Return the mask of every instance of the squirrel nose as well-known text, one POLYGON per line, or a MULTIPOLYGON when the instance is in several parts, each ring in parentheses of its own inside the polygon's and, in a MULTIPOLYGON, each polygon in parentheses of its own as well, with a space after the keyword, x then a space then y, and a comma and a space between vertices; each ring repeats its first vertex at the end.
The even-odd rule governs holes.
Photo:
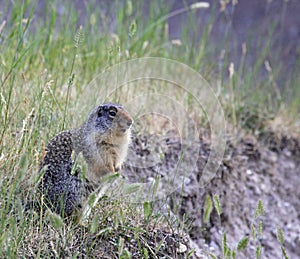
POLYGON ((128 121, 127 124, 127 126, 131 126, 133 122, 132 121, 128 121))

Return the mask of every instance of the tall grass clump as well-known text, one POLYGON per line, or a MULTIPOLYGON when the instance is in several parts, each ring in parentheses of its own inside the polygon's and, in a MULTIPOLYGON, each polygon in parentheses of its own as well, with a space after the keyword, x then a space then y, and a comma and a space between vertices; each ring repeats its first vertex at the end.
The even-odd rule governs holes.
MULTIPOLYGON (((161 1, 82 1, 80 10, 74 1, 1 1, 0 38, 0 114, 0 201, 0 256, 5 257, 35 256, 39 257, 56 256, 77 256, 74 248, 90 251, 99 240, 116 245, 119 258, 131 258, 124 246, 124 237, 129 232, 146 239, 145 222, 147 226, 153 223, 154 214, 150 203, 145 202, 140 210, 125 206, 122 201, 104 202, 104 209, 98 209, 101 216, 112 219, 108 222, 91 221, 88 226, 76 227, 64 224, 59 217, 48 212, 41 218, 38 211, 25 216, 23 210, 24 202, 32 196, 38 180, 39 163, 45 152, 45 146, 49 139, 62 130, 76 126, 83 121, 84 114, 74 108, 81 100, 82 93, 87 91, 86 86, 102 71, 120 62, 139 57, 152 56, 168 58, 180 61, 200 72, 211 84, 220 98, 230 122, 237 128, 272 118, 271 113, 275 115, 284 108, 296 117, 300 109, 298 81, 299 77, 296 67, 289 80, 283 83, 284 88, 277 85, 280 69, 273 65, 278 60, 271 47, 271 37, 276 25, 270 26, 267 41, 261 43, 262 47, 251 71, 246 62, 252 52, 247 41, 241 46, 242 54, 239 63, 235 64, 230 58, 232 28, 229 22, 220 44, 212 42, 212 34, 217 12, 222 16, 222 11, 218 11, 218 5, 214 4, 207 9, 196 5, 192 6, 185 5, 182 9, 172 10, 170 5, 162 6, 161 1), (170 36, 169 21, 187 13, 188 20, 181 29, 180 37, 175 39, 170 36), (211 12, 210 18, 198 29, 196 19, 204 12, 211 12), (261 80, 256 77, 261 69, 267 70, 267 76, 261 80), (78 236, 82 244, 77 243, 78 236), (120 232, 125 235, 117 237, 120 232)), ((222 209, 216 196, 212 199, 207 197, 206 221, 214 205, 219 215, 222 209)), ((145 257, 156 254, 142 242, 137 244, 145 257)), ((278 234, 283 254, 285 254, 282 233, 278 229, 278 234)), ((247 243, 245 239, 237 246, 237 250, 242 249, 247 243)), ((106 92, 106 85, 100 85, 101 91, 106 92)), ((235 8, 234 0, 230 8, 235 8)), ((226 248, 226 239, 224 235, 224 246, 226 248)))

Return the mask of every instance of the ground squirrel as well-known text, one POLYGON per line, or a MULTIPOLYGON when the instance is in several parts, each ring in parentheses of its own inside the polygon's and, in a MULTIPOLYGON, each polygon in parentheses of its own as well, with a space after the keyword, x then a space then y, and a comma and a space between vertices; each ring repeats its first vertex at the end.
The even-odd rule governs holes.
POLYGON ((46 148, 46 154, 41 164, 40 171, 43 175, 39 185, 39 189, 43 195, 44 203, 55 212, 64 216, 69 216, 76 210, 81 208, 85 198, 94 190, 99 186, 102 176, 111 172, 117 172, 120 168, 126 156, 130 139, 130 130, 133 120, 127 111, 121 105, 112 103, 105 103, 92 110, 84 124, 78 128, 61 132, 51 139, 46 148), (73 150, 75 155, 75 160, 79 153, 82 153, 88 167, 86 179, 82 179, 71 158, 73 150))

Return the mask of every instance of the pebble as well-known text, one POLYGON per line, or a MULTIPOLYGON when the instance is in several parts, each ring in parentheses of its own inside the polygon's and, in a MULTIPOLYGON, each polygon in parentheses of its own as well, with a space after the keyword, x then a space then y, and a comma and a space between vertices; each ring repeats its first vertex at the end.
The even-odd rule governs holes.
POLYGON ((187 250, 187 246, 181 243, 180 243, 178 248, 176 249, 177 253, 185 253, 187 250))
POLYGON ((246 171, 247 175, 252 175, 253 174, 252 170, 249 169, 246 171))

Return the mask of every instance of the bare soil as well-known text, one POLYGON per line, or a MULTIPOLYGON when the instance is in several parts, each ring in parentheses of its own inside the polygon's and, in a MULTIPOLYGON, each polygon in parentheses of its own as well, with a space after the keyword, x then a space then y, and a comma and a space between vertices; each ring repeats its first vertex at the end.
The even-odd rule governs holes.
MULTIPOLYGON (((189 226, 186 230, 190 238, 202 252, 202 256, 211 252, 219 256, 222 252, 222 235, 226 232, 228 245, 231 249, 235 249, 240 239, 246 236, 250 236, 250 241, 246 249, 238 254, 238 258, 254 258, 256 248, 260 243, 262 247, 262 258, 281 258, 281 247, 277 237, 277 228, 279 227, 283 230, 285 239, 284 245, 290 258, 300 258, 300 172, 300 142, 299 138, 285 136, 271 131, 266 130, 257 136, 251 134, 240 137, 228 137, 225 155, 220 167, 214 178, 203 187, 201 183, 201 174, 210 153, 210 140, 202 136, 199 140, 197 162, 194 167, 192 162, 190 168, 185 164, 186 173, 182 178, 179 172, 176 176, 176 180, 172 184, 173 192, 166 192, 168 202, 173 213, 179 216, 189 226), (222 207, 222 212, 220 220, 215 210, 211 213, 209 224, 203 224, 203 217, 205 197, 209 195, 219 194, 222 207), (263 217, 254 218, 259 198, 263 202, 265 213, 263 217), (257 237, 255 242, 252 237, 251 226, 258 230, 259 220, 263 223, 262 235, 257 237)), ((150 135, 139 135, 134 138, 132 148, 140 158, 146 159, 151 157, 151 152, 159 150, 163 153, 159 162, 153 166, 141 168, 134 166, 130 166, 130 161, 124 169, 124 175, 131 182, 150 182, 158 176, 161 180, 157 191, 170 190, 170 175, 172 171, 171 165, 177 165, 183 149, 187 152, 195 150, 187 148, 193 143, 184 143, 184 140, 171 140, 167 138, 163 141, 156 136, 150 135), (151 139, 151 145, 146 142, 151 139), (157 138, 158 142, 152 140, 157 138)), ((190 157, 195 157, 195 153, 190 153, 190 157)))

